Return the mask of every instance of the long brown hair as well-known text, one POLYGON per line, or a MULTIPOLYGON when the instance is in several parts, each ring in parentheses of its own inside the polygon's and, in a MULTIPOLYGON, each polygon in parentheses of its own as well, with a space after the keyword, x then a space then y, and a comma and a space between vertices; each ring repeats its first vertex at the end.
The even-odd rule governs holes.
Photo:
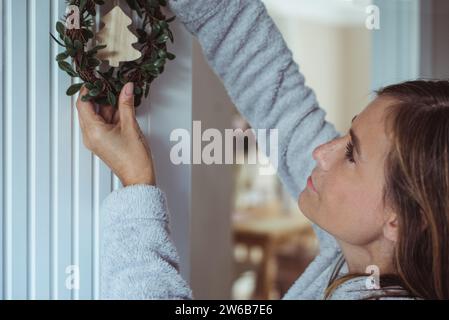
MULTIPOLYGON (((392 97, 396 102, 387 110, 385 119, 387 133, 390 137, 391 145, 384 164, 385 169, 384 204, 395 211, 398 218, 398 235, 393 263, 396 271, 395 280, 411 296, 426 299, 449 299, 449 81, 431 81, 417 80, 389 86, 377 91, 377 97, 392 97)), ((332 281, 326 293, 328 297, 338 285, 350 278, 346 276, 332 281)), ((382 295, 389 296, 388 291, 383 291, 382 295)), ((383 278, 394 279, 390 274, 383 278)))

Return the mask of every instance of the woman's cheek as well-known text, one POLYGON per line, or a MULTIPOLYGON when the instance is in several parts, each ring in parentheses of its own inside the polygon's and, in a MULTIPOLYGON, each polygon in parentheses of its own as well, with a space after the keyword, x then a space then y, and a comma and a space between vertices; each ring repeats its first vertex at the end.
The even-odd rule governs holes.
POLYGON ((359 192, 354 191, 354 193, 350 196, 344 195, 340 193, 341 200, 340 204, 336 203, 336 208, 334 212, 335 217, 332 219, 332 223, 328 224, 328 232, 332 234, 337 238, 347 243, 354 245, 364 245, 370 242, 378 236, 382 229, 382 223, 379 219, 379 212, 376 206, 370 198, 366 198, 366 195, 359 190, 359 192))
POLYGON ((327 231, 336 236, 346 233, 346 230, 351 227, 350 225, 356 225, 356 223, 359 219, 358 214, 358 207, 357 189, 352 186, 345 183, 335 183, 338 181, 331 181, 334 183, 328 183, 321 199, 319 216, 317 219, 327 231))

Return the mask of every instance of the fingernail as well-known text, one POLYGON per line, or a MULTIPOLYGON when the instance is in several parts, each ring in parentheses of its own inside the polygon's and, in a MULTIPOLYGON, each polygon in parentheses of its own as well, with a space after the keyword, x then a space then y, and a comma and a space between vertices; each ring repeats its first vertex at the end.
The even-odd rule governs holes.
POLYGON ((134 83, 130 82, 125 85, 125 95, 129 97, 133 96, 134 94, 134 83))

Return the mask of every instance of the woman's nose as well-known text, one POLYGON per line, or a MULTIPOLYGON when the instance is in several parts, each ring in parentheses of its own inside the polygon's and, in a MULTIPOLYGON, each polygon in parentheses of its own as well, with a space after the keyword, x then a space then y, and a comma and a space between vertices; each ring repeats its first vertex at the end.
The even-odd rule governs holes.
POLYGON ((321 145, 314 150, 312 156, 313 154, 313 158, 317 161, 319 167, 324 170, 329 170, 331 165, 331 156, 332 154, 335 150, 337 144, 337 140, 333 140, 321 145))

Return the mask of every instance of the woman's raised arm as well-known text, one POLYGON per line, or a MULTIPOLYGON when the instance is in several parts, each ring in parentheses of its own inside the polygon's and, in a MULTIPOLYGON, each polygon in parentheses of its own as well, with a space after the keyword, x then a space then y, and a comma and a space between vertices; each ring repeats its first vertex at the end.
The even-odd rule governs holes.
POLYGON ((169 0, 169 6, 192 34, 198 38, 209 63, 216 73, 222 80, 233 102, 254 129, 278 129, 279 137, 279 145, 278 174, 292 196, 296 198, 303 189, 315 163, 312 157, 312 151, 318 146, 339 136, 333 125, 325 121, 325 111, 319 107, 314 92, 305 85, 305 80, 293 58, 281 34, 268 14, 264 4, 258 0, 169 0))

